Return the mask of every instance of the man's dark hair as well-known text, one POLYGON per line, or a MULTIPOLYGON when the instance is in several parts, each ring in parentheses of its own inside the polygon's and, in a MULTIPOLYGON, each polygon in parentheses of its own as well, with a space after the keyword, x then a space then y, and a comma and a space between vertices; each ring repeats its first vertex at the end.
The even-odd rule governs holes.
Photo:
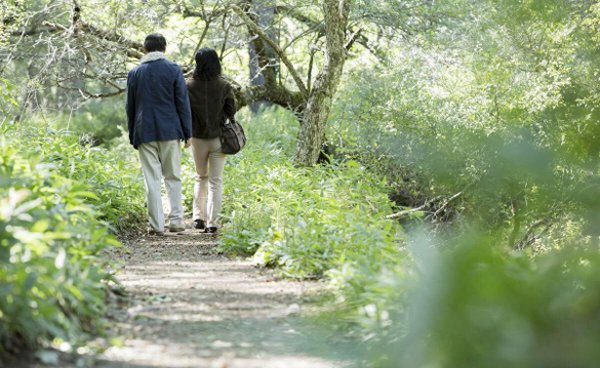
POLYGON ((162 34, 157 33, 153 33, 146 36, 144 43, 144 49, 148 52, 155 52, 153 51, 166 52, 166 40, 162 34))
POLYGON ((215 50, 210 48, 201 48, 195 56, 196 66, 194 73, 194 77, 201 80, 212 80, 217 78, 221 75, 222 71, 221 64, 218 56, 215 50))

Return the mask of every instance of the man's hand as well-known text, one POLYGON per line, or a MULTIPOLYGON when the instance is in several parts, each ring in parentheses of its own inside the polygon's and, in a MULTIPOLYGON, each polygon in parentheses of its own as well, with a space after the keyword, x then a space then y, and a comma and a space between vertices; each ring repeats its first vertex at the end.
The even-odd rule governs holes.
POLYGON ((184 147, 187 148, 191 146, 191 138, 188 138, 185 142, 185 143, 184 147))

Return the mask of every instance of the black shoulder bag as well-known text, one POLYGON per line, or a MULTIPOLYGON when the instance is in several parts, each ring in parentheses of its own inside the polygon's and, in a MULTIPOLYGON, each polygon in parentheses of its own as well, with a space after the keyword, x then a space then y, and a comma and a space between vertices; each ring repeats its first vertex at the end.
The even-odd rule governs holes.
POLYGON ((244 146, 246 142, 246 137, 244 131, 242 127, 236 120, 232 118, 233 119, 225 119, 225 120, 221 127, 221 134, 220 138, 221 144, 221 149, 222 153, 227 154, 235 154, 239 152, 244 146))

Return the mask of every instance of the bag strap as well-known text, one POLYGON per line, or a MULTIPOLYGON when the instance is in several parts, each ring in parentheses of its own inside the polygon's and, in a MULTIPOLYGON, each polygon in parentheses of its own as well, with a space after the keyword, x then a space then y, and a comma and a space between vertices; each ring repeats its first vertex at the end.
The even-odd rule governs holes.
POLYGON ((235 117, 227 118, 226 116, 222 121, 221 126, 225 126, 225 125, 236 122, 235 117), (229 119, 229 123, 227 122, 229 119))

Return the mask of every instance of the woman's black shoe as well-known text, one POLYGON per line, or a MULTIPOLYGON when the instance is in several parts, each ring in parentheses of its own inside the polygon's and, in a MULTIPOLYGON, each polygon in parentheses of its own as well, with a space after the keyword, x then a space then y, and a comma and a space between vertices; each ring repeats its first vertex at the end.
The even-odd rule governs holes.
POLYGON ((205 229, 205 233, 216 233, 217 231, 217 227, 208 227, 205 229))
POLYGON ((204 220, 198 219, 196 220, 194 220, 194 227, 195 229, 204 230, 205 228, 205 224, 204 220))

